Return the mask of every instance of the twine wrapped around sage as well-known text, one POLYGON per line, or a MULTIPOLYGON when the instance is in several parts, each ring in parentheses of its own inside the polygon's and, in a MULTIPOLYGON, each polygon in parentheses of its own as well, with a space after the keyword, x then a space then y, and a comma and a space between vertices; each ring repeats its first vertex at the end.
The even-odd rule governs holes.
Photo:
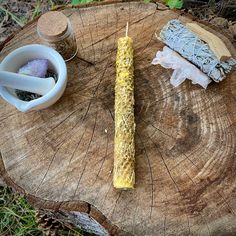
POLYGON ((231 70, 234 65, 236 65, 236 59, 231 58, 224 62, 219 61, 207 44, 203 42, 200 38, 190 31, 188 29, 180 20, 175 19, 170 21, 165 25, 160 33, 161 40, 171 48, 179 53, 185 58, 187 59, 198 67, 212 79, 216 82, 222 81, 231 70))
POLYGON ((113 184, 115 188, 123 189, 127 189, 134 188, 135 178, 135 173, 134 169, 135 161, 135 147, 134 138, 135 128, 134 105, 134 78, 133 55, 133 40, 129 37, 126 36, 118 39, 118 45, 116 63, 116 72, 115 95, 115 124, 114 157, 114 167, 113 184))

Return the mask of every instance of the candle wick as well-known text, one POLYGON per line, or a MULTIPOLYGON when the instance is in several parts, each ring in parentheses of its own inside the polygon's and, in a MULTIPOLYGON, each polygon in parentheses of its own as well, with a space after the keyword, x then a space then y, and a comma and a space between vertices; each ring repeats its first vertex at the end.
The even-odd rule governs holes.
POLYGON ((127 21, 126 28, 126 38, 128 35, 128 31, 129 23, 127 21))

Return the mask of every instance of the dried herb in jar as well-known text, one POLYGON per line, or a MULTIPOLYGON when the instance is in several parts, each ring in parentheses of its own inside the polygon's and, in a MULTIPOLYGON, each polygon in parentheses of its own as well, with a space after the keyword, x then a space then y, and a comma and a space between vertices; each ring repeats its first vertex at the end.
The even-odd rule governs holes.
POLYGON ((63 13, 56 11, 52 11, 46 13, 39 18, 37 26, 37 30, 38 34, 42 41, 42 42, 58 51, 63 57, 65 61, 69 61, 70 60, 76 55, 77 51, 77 47, 76 40, 71 24, 69 20, 63 13))

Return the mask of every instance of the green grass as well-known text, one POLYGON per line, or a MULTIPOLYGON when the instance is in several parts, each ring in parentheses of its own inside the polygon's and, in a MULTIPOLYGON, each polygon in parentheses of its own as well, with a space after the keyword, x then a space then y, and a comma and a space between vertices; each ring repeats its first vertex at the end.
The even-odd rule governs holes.
POLYGON ((11 189, 4 187, 0 187, 0 235, 9 236, 13 235, 16 236, 27 236, 31 235, 38 236, 44 235, 42 231, 39 230, 35 220, 35 210, 27 203, 25 199, 14 193, 9 190, 11 189))
POLYGON ((41 1, 37 0, 36 5, 33 12, 32 13, 31 19, 33 20, 33 19, 41 14, 40 2, 41 1))
POLYGON ((1 6, 0 7, 0 12, 4 13, 5 15, 9 15, 12 19, 12 20, 18 24, 19 26, 23 27, 27 22, 27 20, 23 17, 18 17, 13 13, 7 9, 1 6))
MULTIPOLYGON (((77 5, 85 3, 89 3, 98 0, 73 0, 69 1, 65 0, 47 0, 46 3, 41 1, 42 0, 37 0, 35 3, 34 8, 31 12, 30 15, 32 16, 28 19, 27 19, 23 16, 20 17, 18 16, 13 12, 11 10, 4 7, 0 5, 0 13, 4 15, 8 15, 11 19, 21 27, 23 27, 29 20, 33 20, 36 17, 43 13, 41 7, 42 9, 42 4, 47 4, 49 8, 49 9, 53 9, 58 5, 62 6, 68 4, 77 5)), ((2 1, 0 0, 0 4, 2 1)))
MULTIPOLYGON (((36 213, 35 209, 27 202, 25 198, 16 193, 12 192, 8 187, 4 187, 0 186, 0 235, 3 236, 43 236, 46 234, 39 229, 37 224, 35 215, 36 213)), ((67 228, 63 230, 59 230, 56 234, 56 236, 88 236, 93 234, 87 233, 75 228, 71 229, 67 228)))

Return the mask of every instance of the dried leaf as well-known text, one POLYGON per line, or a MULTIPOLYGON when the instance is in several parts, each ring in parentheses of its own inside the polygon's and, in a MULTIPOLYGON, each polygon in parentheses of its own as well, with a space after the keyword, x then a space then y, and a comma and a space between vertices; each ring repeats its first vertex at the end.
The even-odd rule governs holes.
POLYGON ((228 25, 228 20, 222 17, 216 17, 214 18, 210 21, 210 22, 215 25, 222 27, 227 27, 228 25))

